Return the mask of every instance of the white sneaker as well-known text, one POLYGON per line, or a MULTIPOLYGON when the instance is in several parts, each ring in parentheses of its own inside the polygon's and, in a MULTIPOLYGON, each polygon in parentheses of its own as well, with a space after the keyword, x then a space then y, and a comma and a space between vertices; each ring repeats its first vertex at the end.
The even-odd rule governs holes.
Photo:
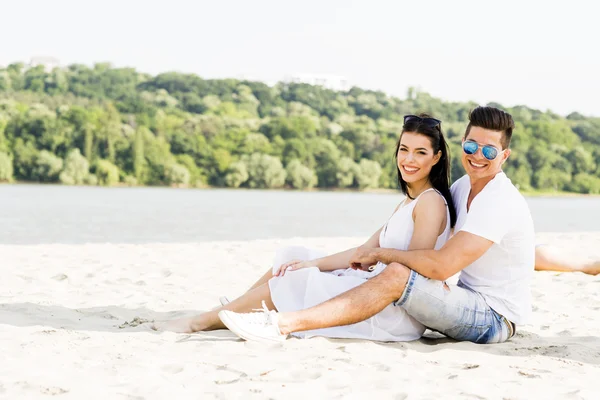
POLYGON ((224 306, 230 303, 230 300, 225 296, 221 296, 219 299, 221 305, 224 306))
POLYGON ((276 343, 281 343, 286 340, 287 335, 281 333, 279 329, 277 321, 278 317, 277 312, 273 310, 268 310, 263 300, 262 304, 263 308, 257 312, 247 313, 237 313, 226 310, 222 310, 217 314, 225 326, 239 337, 248 341, 255 341, 269 344, 276 343))

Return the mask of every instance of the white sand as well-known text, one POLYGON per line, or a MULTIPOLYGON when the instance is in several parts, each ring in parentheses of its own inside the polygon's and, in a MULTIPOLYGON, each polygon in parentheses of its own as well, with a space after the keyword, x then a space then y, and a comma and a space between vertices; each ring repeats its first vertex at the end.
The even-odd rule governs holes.
MULTIPOLYGON (((215 306, 220 295, 238 296, 269 267, 275 248, 296 243, 334 252, 360 243, 360 237, 190 244, 116 245, 76 245, 0 246, 0 399, 33 399, 56 395, 66 399, 247 398, 362 398, 367 395, 380 399, 466 398, 515 399, 583 398, 596 399, 600 397, 600 278, 580 274, 536 273, 533 288, 535 311, 532 324, 519 327, 517 336, 504 344, 480 345, 453 342, 435 334, 415 342, 391 344, 349 340, 290 339, 280 348, 240 341, 227 331, 187 335, 153 332, 147 324, 136 326, 138 320, 160 320, 190 314, 215 306)), ((538 235, 545 243, 560 243, 600 255, 600 233, 538 235)))

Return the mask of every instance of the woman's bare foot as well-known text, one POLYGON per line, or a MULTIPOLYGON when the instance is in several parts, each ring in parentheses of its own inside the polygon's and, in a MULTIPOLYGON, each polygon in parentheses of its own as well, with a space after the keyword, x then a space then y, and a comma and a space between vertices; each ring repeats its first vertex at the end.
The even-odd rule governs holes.
POLYGON ((169 321, 158 322, 153 325, 152 329, 159 331, 167 331, 179 333, 191 333, 204 330, 208 328, 204 322, 202 316, 196 316, 194 317, 187 317, 173 320, 169 321))
POLYGON ((153 324, 152 329, 158 331, 167 331, 179 333, 191 333, 193 332, 191 324, 191 318, 183 318, 179 319, 168 321, 157 322, 153 324))

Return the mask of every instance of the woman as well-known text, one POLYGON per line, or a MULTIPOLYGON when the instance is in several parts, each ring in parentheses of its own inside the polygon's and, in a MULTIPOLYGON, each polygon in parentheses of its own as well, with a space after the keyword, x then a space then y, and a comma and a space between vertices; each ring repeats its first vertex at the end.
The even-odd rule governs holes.
MULTIPOLYGON (((383 227, 373 234, 361 247, 385 247, 403 250, 414 249, 439 248, 447 241, 456 219, 456 215, 449 189, 449 159, 448 148, 441 130, 441 122, 426 115, 405 115, 403 129, 397 144, 395 154, 400 188, 406 196, 383 227)), ((356 247, 336 254, 316 259, 286 262, 274 271, 270 270, 241 297, 221 307, 191 318, 185 318, 158 325, 157 329, 186 332, 220 329, 226 328, 217 316, 219 311, 249 312, 260 307, 263 301, 267 308, 282 311, 291 311, 307 308, 325 301, 361 284, 382 272, 386 265, 379 263, 368 272, 347 267, 356 247)), ((300 337, 308 337, 316 335, 341 338, 356 338, 385 341, 404 341, 418 339, 426 328, 412 318, 402 308, 390 305, 381 312, 368 320, 351 325, 294 334, 300 337)), ((289 261, 290 253, 286 250, 281 255, 289 261)), ((305 258, 310 257, 310 250, 302 249, 305 258)))

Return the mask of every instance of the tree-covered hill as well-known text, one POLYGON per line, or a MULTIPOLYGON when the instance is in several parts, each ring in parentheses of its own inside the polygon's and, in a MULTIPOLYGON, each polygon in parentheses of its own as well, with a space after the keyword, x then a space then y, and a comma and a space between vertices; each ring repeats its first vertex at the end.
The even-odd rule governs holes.
MULTIPOLYGON (((289 187, 301 189, 313 187, 338 188, 396 188, 394 153, 403 115, 424 112, 443 120, 443 127, 449 139, 453 156, 452 176, 456 180, 463 172, 459 160, 461 138, 467 123, 468 112, 477 104, 446 102, 410 89, 406 99, 391 97, 381 92, 353 88, 343 93, 301 83, 280 83, 272 87, 263 83, 231 79, 205 80, 195 75, 171 72, 152 76, 127 68, 113 68, 109 64, 77 65, 46 71, 43 66, 28 67, 16 62, 0 70, 0 181, 61 182, 65 184, 134 185, 180 185, 266 188, 289 187)), ((574 112, 566 117, 521 106, 508 109, 497 104, 514 115, 517 124, 512 145, 513 153, 505 169, 512 180, 523 190, 562 191, 600 194, 600 118, 589 118, 574 112)))

